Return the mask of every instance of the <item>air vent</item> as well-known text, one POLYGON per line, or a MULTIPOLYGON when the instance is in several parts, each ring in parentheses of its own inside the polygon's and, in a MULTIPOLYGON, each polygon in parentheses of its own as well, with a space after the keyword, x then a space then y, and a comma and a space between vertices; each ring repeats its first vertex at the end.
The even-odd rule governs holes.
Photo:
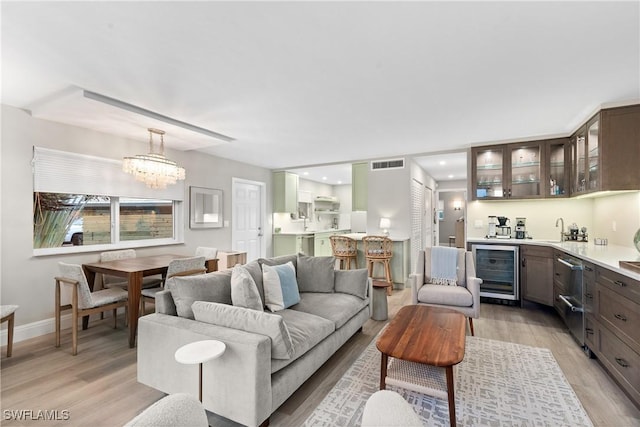
POLYGON ((395 159, 376 161, 371 162, 371 170, 374 171, 386 169, 399 169, 404 168, 404 158, 399 159, 395 159))

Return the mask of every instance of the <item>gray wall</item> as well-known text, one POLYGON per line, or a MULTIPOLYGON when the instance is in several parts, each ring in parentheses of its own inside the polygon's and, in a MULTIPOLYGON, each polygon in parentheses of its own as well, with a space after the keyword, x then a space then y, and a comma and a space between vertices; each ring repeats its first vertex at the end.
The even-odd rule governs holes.
MULTIPOLYGON (((32 147, 37 146, 115 159, 148 152, 148 144, 85 129, 33 118, 24 110, 2 105, 1 183, 1 251, 0 296, 3 304, 20 304, 16 317, 16 326, 42 321, 50 323, 38 328, 53 327, 54 299, 54 277, 58 272, 57 262, 61 261, 73 263, 93 262, 98 260, 98 252, 34 257, 32 245, 32 212, 33 182, 31 169, 32 147)), ((185 167, 187 172, 186 189, 191 185, 222 189, 224 193, 224 218, 231 221, 231 188, 232 176, 266 183, 266 213, 272 212, 271 170, 199 153, 167 150, 167 156, 185 167)), ((141 249, 137 250, 139 256, 167 253, 191 254, 197 246, 212 246, 224 249, 231 249, 231 228, 190 230, 188 226, 188 193, 184 204, 184 236, 185 244, 141 249)), ((264 233, 267 240, 267 256, 271 253, 271 233, 264 233)), ((265 219, 265 228, 270 230, 270 214, 265 219)))

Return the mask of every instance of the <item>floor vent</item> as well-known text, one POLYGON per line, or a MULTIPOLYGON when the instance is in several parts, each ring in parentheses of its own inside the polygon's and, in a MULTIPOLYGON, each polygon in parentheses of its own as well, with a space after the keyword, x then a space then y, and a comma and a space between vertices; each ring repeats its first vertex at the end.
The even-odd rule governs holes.
POLYGON ((395 159, 376 161, 371 161, 371 170, 373 171, 385 169, 399 169, 404 168, 404 158, 399 159, 395 159))

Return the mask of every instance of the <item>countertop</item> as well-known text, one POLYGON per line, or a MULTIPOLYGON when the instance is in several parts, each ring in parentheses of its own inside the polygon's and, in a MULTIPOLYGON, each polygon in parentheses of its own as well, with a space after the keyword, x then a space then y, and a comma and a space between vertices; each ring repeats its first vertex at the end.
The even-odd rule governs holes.
POLYGON ((616 245, 596 245, 592 242, 585 242, 567 241, 563 242, 555 241, 531 239, 501 239, 474 238, 466 240, 469 243, 475 243, 503 245, 538 245, 552 247, 561 250, 584 260, 601 266, 640 281, 640 274, 630 270, 620 267, 619 261, 640 261, 640 253, 633 248, 616 245))
POLYGON ((321 230, 311 230, 295 232, 286 232, 274 233, 274 235, 300 236, 306 236, 313 235, 321 233, 329 233, 342 232, 340 233, 348 232, 351 230, 349 229, 337 229, 329 228, 331 229, 321 230))

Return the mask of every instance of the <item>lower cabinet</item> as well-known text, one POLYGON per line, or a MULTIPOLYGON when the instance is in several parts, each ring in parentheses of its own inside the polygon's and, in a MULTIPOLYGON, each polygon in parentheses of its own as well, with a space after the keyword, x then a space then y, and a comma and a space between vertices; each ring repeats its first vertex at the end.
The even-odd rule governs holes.
POLYGON ((590 276, 586 270, 584 277, 586 285, 585 290, 585 342, 596 355, 602 364, 615 379, 637 405, 640 405, 640 330, 638 326, 640 322, 640 281, 635 280, 611 270, 597 266, 593 275, 595 279, 593 285, 589 285, 590 276), (590 305, 588 294, 594 294, 590 305))
POLYGON ((520 245, 520 256, 521 270, 520 281, 522 296, 523 299, 550 306, 554 306, 553 271, 553 249, 548 247, 529 245, 520 245))
POLYGON ((274 256, 278 256, 302 253, 310 256, 314 255, 314 248, 313 243, 314 239, 313 234, 297 235, 279 234, 275 234, 273 238, 273 250, 274 256))

